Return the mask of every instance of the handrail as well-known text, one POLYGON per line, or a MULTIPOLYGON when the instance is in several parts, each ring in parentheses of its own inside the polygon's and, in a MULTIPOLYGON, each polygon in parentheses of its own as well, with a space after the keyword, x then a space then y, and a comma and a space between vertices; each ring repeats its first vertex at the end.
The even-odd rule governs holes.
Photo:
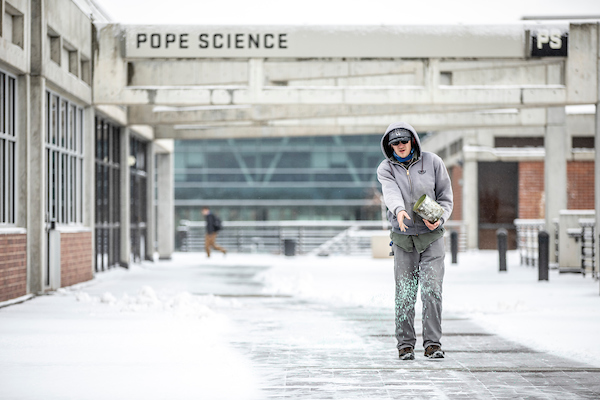
MULTIPOLYGON (((370 254, 370 233, 382 230, 382 222, 378 220, 370 221, 299 221, 223 221, 223 230, 219 232, 218 243, 232 252, 262 252, 280 254, 284 253, 284 240, 295 240, 296 250, 299 254, 329 254, 339 252, 350 255, 365 254, 370 254)), ((204 251, 205 221, 196 221, 182 220, 177 229, 177 240, 176 247, 181 251, 204 251)), ((445 224, 447 231, 454 230, 459 231, 459 251, 464 251, 466 247, 466 230, 461 221, 449 221, 445 224)), ((449 239, 447 244, 449 249, 449 239)))
POLYGON ((517 236, 517 246, 520 256, 520 265, 537 266, 538 260, 538 235, 541 230, 544 230, 546 222, 544 219, 514 219, 514 225, 516 226, 517 236))

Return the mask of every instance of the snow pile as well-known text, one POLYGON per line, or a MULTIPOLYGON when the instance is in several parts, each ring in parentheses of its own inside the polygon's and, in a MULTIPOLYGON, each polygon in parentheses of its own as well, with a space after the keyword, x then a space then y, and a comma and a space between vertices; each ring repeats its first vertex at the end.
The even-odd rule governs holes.
POLYGON ((166 312, 174 316, 180 317, 204 319, 209 318, 216 320, 223 317, 209 308, 209 304, 230 305, 235 307, 239 307, 239 302, 219 299, 212 295, 200 296, 195 296, 187 292, 182 292, 172 296, 164 294, 159 295, 154 288, 147 286, 143 286, 134 296, 125 293, 119 300, 110 292, 105 292, 99 296, 94 296, 82 290, 72 291, 68 289, 61 289, 56 292, 59 295, 64 296, 73 295, 78 302, 94 305, 104 304, 113 307, 124 313, 155 312, 166 312))

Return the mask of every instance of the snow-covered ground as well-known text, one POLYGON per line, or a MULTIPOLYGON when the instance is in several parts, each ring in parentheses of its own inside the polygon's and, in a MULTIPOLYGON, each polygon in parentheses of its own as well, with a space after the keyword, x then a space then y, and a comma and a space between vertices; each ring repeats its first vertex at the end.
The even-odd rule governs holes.
MULTIPOLYGON (((537 268, 520 266, 517 252, 508 252, 508 272, 498 272, 498 253, 494 251, 459 252, 458 264, 451 264, 449 254, 446 259, 443 306, 445 316, 458 315, 471 318, 489 331, 538 350, 581 361, 600 367, 600 346, 596 343, 600 335, 600 283, 588 275, 584 278, 578 274, 559 274, 557 270, 550 270, 549 281, 539 281, 537 268)), ((284 293, 327 301, 381 307, 393 314, 394 294, 393 261, 389 259, 372 259, 351 257, 311 258, 296 257, 284 260, 263 274, 262 279, 266 285, 265 291, 273 293, 284 293)), ((420 315, 420 300, 417 300, 417 315, 420 315)))
MULTIPOLYGON (((258 373, 249 361, 224 339, 237 326, 227 316, 228 310, 243 310, 245 302, 232 298, 212 296, 235 287, 199 274, 201 267, 214 268, 214 272, 233 271, 238 266, 252 266, 263 271, 253 278, 265 286, 249 285, 240 290, 256 290, 273 294, 286 294, 330 304, 378 308, 393 315, 394 287, 392 260, 363 257, 290 257, 254 254, 232 254, 207 260, 203 254, 177 253, 172 261, 133 266, 131 270, 116 270, 100 274, 92 281, 0 309, 0 399, 149 399, 253 399, 261 397, 258 373)), ((467 316, 492 332, 539 350, 600 366, 600 347, 596 342, 600 334, 600 306, 599 283, 588 276, 559 274, 551 270, 549 282, 537 281, 537 269, 518 265, 518 254, 509 251, 508 272, 498 273, 497 253, 490 251, 459 253, 459 264, 451 265, 447 256, 444 286, 444 316, 467 316)))
POLYGON ((255 374, 247 360, 223 340, 222 334, 233 328, 226 317, 214 311, 216 307, 238 307, 238 303, 208 295, 196 296, 191 294, 195 267, 186 264, 171 269, 134 266, 130 271, 117 270, 99 274, 93 281, 57 291, 52 294, 0 309, 0 399, 72 399, 76 400, 137 399, 260 399, 255 374))

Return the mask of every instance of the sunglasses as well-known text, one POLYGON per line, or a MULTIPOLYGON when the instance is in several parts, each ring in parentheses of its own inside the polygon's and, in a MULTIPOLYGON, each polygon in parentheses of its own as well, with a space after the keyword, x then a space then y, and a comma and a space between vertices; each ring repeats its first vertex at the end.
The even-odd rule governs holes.
POLYGON ((390 144, 393 146, 399 145, 400 143, 404 144, 408 144, 406 143, 410 142, 410 139, 406 138, 403 138, 398 141, 390 144))

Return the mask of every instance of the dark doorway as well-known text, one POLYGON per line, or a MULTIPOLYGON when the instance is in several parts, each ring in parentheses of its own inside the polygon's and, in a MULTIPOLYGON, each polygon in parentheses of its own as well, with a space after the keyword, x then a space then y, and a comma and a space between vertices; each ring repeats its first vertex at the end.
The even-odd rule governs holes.
POLYGON ((129 159, 130 167, 130 224, 131 256, 135 262, 139 262, 145 258, 146 252, 145 246, 146 242, 147 226, 147 142, 141 141, 134 137, 130 137, 130 155, 129 159))
POLYGON ((120 127, 113 124, 99 117, 95 117, 96 133, 95 177, 96 187, 95 194, 96 198, 95 217, 95 271, 99 272, 120 265, 120 159, 120 127))
POLYGON ((516 249, 516 230, 513 222, 518 216, 518 162, 478 162, 479 225, 479 249, 497 249, 496 231, 502 227, 508 231, 508 249, 516 249))

